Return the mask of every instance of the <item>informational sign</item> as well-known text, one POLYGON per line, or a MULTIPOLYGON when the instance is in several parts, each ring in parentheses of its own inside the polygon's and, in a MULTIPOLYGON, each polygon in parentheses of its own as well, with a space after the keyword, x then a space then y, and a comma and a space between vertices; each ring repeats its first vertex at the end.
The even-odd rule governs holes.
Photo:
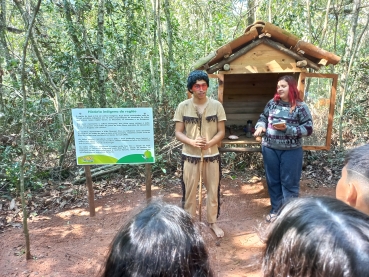
POLYGON ((155 163, 154 146, 153 117, 152 108, 85 108, 81 109, 77 109, 72 109, 72 114, 75 140, 77 163, 79 165, 106 164, 136 164, 155 163))

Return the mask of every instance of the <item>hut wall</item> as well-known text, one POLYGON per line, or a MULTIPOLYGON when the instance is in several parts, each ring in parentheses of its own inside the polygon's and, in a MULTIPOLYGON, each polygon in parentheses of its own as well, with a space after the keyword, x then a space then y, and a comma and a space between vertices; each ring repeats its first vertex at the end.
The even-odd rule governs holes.
POLYGON ((275 49, 267 45, 262 44, 257 46, 251 50, 240 57, 236 59, 230 63, 230 70, 220 72, 223 74, 235 74, 262 73, 295 72, 306 72, 306 69, 296 67, 296 60, 290 56, 275 49))
MULTIPOLYGON (((272 74, 268 73, 261 74, 232 74, 224 75, 223 105, 227 116, 226 126, 232 126, 233 129, 238 129, 242 131, 243 127, 246 125, 248 120, 252 120, 253 127, 255 125, 268 101, 273 98, 274 94, 275 94, 277 81, 279 77, 285 75, 285 73, 276 73, 272 74)), ((297 80, 298 78, 298 74, 293 74, 297 80)))

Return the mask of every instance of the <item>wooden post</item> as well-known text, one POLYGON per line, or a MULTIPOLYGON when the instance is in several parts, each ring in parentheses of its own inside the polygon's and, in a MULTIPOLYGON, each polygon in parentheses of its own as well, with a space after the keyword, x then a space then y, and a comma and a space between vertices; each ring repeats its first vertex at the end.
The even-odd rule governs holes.
POLYGON ((90 216, 93 217, 95 216, 95 212, 94 195, 94 191, 92 185, 92 178, 91 173, 90 166, 84 166, 85 173, 86 179, 86 184, 88 191, 88 196, 89 206, 90 216))
MULTIPOLYGON (((92 185, 92 179, 90 166, 86 165, 84 168, 86 179, 86 184, 88 191, 88 198, 89 206, 90 216, 93 217, 95 216, 95 212, 94 195, 94 191, 92 185)), ((82 103, 78 103, 78 108, 83 108, 83 104, 82 103)))
MULTIPOLYGON (((151 164, 147 163, 146 165, 145 163, 145 176, 146 194, 146 199, 148 203, 150 201, 152 196, 151 191, 151 187, 152 181, 151 177, 152 173, 152 168, 151 164)), ((149 105, 147 101, 143 101, 141 105, 143 107, 149 107, 149 105)))
POLYGON ((149 202, 151 198, 151 182, 152 184, 151 175, 152 171, 151 170, 151 164, 145 164, 145 175, 146 193, 146 198, 147 202, 149 202))

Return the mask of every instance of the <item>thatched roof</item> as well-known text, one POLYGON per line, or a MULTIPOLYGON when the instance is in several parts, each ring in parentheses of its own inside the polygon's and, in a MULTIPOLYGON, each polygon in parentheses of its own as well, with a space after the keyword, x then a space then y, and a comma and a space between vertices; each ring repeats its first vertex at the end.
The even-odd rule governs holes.
POLYGON ((259 44, 266 44, 292 57, 298 61, 305 61, 305 67, 317 70, 323 65, 336 64, 340 61, 340 57, 332 53, 318 47, 310 43, 303 41, 294 35, 268 22, 260 21, 256 21, 255 23, 247 27, 243 35, 228 43, 222 46, 214 52, 211 53, 207 56, 198 60, 192 67, 196 69, 204 69, 208 71, 208 73, 212 73, 222 68, 223 65, 231 61, 236 57, 244 54, 259 44))

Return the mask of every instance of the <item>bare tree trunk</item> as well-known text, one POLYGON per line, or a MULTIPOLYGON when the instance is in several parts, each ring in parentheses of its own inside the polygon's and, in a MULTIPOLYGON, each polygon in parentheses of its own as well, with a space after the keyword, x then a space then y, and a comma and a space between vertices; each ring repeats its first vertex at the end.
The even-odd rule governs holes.
POLYGON ((345 85, 348 79, 348 73, 351 57, 355 54, 353 50, 356 36, 356 32, 358 21, 360 8, 361 0, 353 0, 352 18, 352 22, 351 27, 348 38, 348 42, 345 50, 345 54, 342 60, 343 62, 343 68, 341 76, 340 86, 341 96, 341 101, 339 117, 339 134, 340 148, 343 149, 342 131, 345 96, 346 91, 345 90, 345 85))
POLYGON ((248 0, 247 3, 248 7, 247 18, 247 25, 249 25, 253 24, 254 20, 253 15, 254 1, 252 1, 248 0))
MULTIPOLYGON (((5 52, 6 44, 5 36, 6 16, 6 6, 5 1, 1 1, 0 12, 0 56, 4 57, 5 56, 6 56, 5 52)), ((1 61, 0 64, 0 114, 0 126, 2 126, 2 121, 4 109, 3 96, 4 87, 3 86, 3 78, 4 72, 1 65, 1 61)))
POLYGON ((328 0, 326 10, 325 16, 324 23, 323 27, 320 41, 318 45, 320 46, 318 47, 322 47, 323 43, 323 42, 325 38, 326 33, 328 24, 328 17, 330 8, 331 0, 328 0))
POLYGON ((155 11, 156 11, 155 15, 156 25, 156 29, 158 41, 159 52, 160 70, 160 83, 159 102, 163 101, 162 100, 162 98, 165 92, 164 77, 164 57, 162 41, 161 32, 160 12, 160 0, 155 0, 155 11))
MULTIPOLYGON (((364 41, 363 37, 365 32, 367 31, 369 23, 369 14, 368 16, 367 21, 362 31, 358 37, 359 38, 354 41, 356 42, 355 45, 354 49, 350 58, 349 64, 347 72, 347 79, 351 72, 351 69, 352 65, 357 53, 360 49, 363 41, 364 41)), ((346 93, 349 81, 348 79, 344 86, 344 90, 346 93)), ((352 91, 348 94, 352 94, 353 93, 352 91)), ((352 83, 351 81, 350 83, 352 83)))
MULTIPOLYGON (((85 53, 86 54, 82 46, 81 48, 81 43, 77 36, 77 32, 72 19, 71 5, 68 0, 63 0, 64 17, 66 18, 67 31, 73 42, 80 72, 83 86, 85 84, 87 89, 86 89, 88 101, 90 107, 93 107, 95 103, 93 96, 93 91, 91 88, 90 84, 85 80, 88 80, 88 74, 83 64, 83 60, 82 57, 85 53)), ((83 16, 79 17, 83 19, 83 16)))
POLYGON ((334 44, 333 42, 334 49, 333 47, 335 53, 336 51, 337 53, 337 40, 338 24, 338 14, 335 8, 335 19, 334 34, 334 44))
POLYGON ((164 0, 164 11, 166 19, 167 33, 168 54, 168 59, 166 64, 167 66, 167 71, 169 81, 171 79, 173 70, 172 71, 172 66, 171 66, 174 61, 173 60, 173 34, 171 21, 170 10, 170 3, 168 0, 164 0))
POLYGON ((310 5, 310 0, 306 0, 307 17, 308 34, 307 39, 308 42, 311 42, 312 35, 311 28, 312 30, 311 26, 311 22, 310 5))
MULTIPOLYGON (((32 46, 32 48, 41 66, 42 71, 49 83, 51 88, 52 93, 48 93, 53 102, 58 117, 60 132, 60 145, 58 150, 60 157, 59 162, 60 166, 63 160, 62 157, 64 149, 65 130, 68 131, 64 123, 64 119, 62 111, 60 95, 60 90, 54 82, 45 63, 41 53, 38 48, 37 40, 33 35, 32 29, 29 36, 32 46)), ((22 7, 20 2, 14 1, 17 7, 23 18, 26 27, 29 21, 30 14, 26 11, 22 7)))
MULTIPOLYGON (((151 57, 150 59, 150 51, 147 51, 148 59, 149 60, 151 79, 150 77, 152 91, 155 92, 156 99, 158 97, 157 90, 156 78, 154 68, 153 61, 151 57)), ((153 36, 152 36, 150 31, 149 14, 147 6, 146 1, 143 1, 144 5, 146 22, 146 35, 148 39, 148 41, 153 43, 153 47, 155 47, 155 43, 153 40, 153 36)))
MULTIPOLYGON (((6 2, 5 0, 1 0, 1 4, 0 9, 1 7, 0 16, 0 56, 5 57, 8 67, 12 58, 10 54, 10 53, 6 39, 6 28, 7 24, 6 15, 6 2)), ((16 74, 12 69, 10 72, 10 76, 13 82, 13 86, 17 89, 19 89, 19 85, 16 74)))
POLYGON ((272 0, 269 0, 268 3, 268 18, 269 22, 273 23, 272 22, 272 8, 271 10, 272 4, 272 0))
POLYGON ((3 93, 4 89, 3 84, 3 78, 4 72, 1 66, 1 62, 0 64, 0 126, 2 126, 3 121, 2 119, 4 115, 3 113, 5 109, 3 99, 3 93))
POLYGON ((32 30, 35 20, 37 14, 40 8, 41 0, 38 0, 37 4, 34 10, 34 14, 28 26, 26 37, 23 48, 23 52, 21 66, 21 88, 23 96, 22 122, 21 137, 22 161, 20 165, 20 180, 21 198, 23 214, 23 228, 25 236, 26 244, 26 259, 28 260, 32 258, 30 248, 30 241, 29 236, 28 225, 27 221, 28 217, 26 209, 25 197, 24 196, 25 192, 24 183, 24 167, 26 159, 27 154, 27 150, 25 144, 25 131, 26 127, 27 105, 27 96, 25 87, 26 77, 25 68, 25 64, 27 53, 27 49, 30 37, 31 37, 32 30))
MULTIPOLYGON (((98 6, 97 33, 97 59, 101 62, 99 63, 104 63, 104 26, 105 0, 99 0, 98 6)), ((97 64, 98 87, 99 93, 99 104, 101 108, 102 108, 106 107, 105 84, 105 71, 104 67, 99 64, 97 64)))
POLYGON ((253 14, 254 18, 254 21, 258 20, 258 15, 259 5, 258 0, 255 0, 254 3, 254 10, 253 14))

